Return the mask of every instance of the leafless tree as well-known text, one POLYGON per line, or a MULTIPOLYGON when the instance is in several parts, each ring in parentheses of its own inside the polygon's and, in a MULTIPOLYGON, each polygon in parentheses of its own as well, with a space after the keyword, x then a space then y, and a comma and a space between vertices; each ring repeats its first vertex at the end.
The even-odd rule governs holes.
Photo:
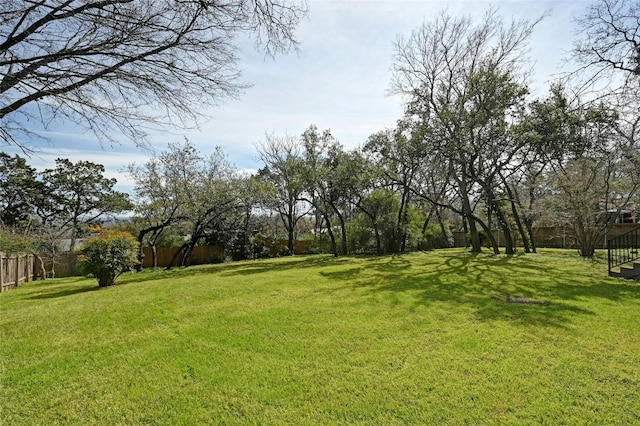
POLYGON ((55 120, 65 120, 84 126, 103 140, 112 140, 113 128, 140 144, 149 128, 162 124, 188 125, 201 116, 203 105, 215 104, 227 97, 236 95, 245 86, 239 79, 237 56, 239 39, 252 34, 257 45, 271 55, 295 48, 298 44, 293 32, 307 11, 305 3, 278 0, 5 0, 0 3, 0 143, 16 145, 27 151, 30 147, 22 136, 33 135, 33 121, 46 126, 55 120))
POLYGON ((257 148, 261 160, 266 166, 258 172, 258 178, 272 185, 273 195, 265 207, 278 213, 287 232, 289 254, 295 254, 296 225, 309 211, 309 207, 302 201, 305 190, 305 177, 303 147, 296 137, 290 136, 277 136, 273 134, 265 134, 265 141, 259 144, 257 148))
POLYGON ((626 80, 640 78, 640 0, 599 0, 590 5, 584 15, 576 20, 578 25, 580 38, 575 42, 574 51, 575 57, 583 67, 593 69, 596 75, 610 77, 614 75, 622 76, 626 80))
POLYGON ((604 99, 606 103, 615 105, 620 115, 619 134, 626 142, 628 146, 637 147, 640 139, 640 64, 640 0, 598 0, 588 7, 584 15, 576 20, 579 37, 574 44, 573 57, 578 62, 578 68, 567 76, 567 84, 576 88, 579 94, 588 93, 596 103, 604 99))

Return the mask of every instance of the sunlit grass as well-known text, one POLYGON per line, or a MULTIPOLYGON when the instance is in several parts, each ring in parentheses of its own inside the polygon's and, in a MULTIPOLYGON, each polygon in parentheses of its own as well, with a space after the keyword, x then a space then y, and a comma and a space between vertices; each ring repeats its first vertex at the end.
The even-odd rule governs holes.
POLYGON ((568 252, 548 251, 537 255, 505 256, 473 255, 457 250, 391 257, 297 257, 123 275, 115 287, 99 289, 93 279, 63 279, 33 283, 0 295, 0 355, 2 361, 0 399, 2 424, 408 424, 637 424, 640 420, 640 284, 606 277, 606 265, 601 261, 585 261, 568 252))

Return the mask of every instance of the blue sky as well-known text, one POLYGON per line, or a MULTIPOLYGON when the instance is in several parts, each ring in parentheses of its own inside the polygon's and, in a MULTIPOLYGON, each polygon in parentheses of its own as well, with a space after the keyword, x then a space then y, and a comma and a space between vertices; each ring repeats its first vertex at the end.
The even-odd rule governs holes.
MULTIPOLYGON (((393 44, 398 34, 408 34, 424 22, 432 19, 445 8, 452 14, 481 16, 491 4, 506 20, 536 18, 549 9, 550 13, 537 27, 531 40, 531 58, 534 64, 530 88, 534 96, 543 96, 551 79, 560 71, 574 38, 573 19, 584 12, 590 1, 505 1, 491 2, 471 0, 463 1, 310 1, 309 15, 297 29, 300 51, 273 59, 254 49, 251 43, 242 43, 239 66, 243 71, 243 81, 252 84, 238 99, 228 100, 218 107, 207 112, 211 118, 201 123, 200 129, 173 129, 152 134, 150 141, 157 150, 164 150, 169 142, 181 141, 186 136, 206 155, 216 146, 221 146, 238 169, 254 170, 260 167, 255 146, 263 140, 266 132, 281 135, 299 135, 313 123, 320 129, 330 129, 336 138, 349 149, 359 146, 373 133, 393 126, 402 115, 401 98, 387 94, 391 77, 393 44)), ((132 142, 122 139, 120 145, 104 146, 91 134, 86 134, 69 123, 57 123, 45 132, 51 143, 34 142, 39 152, 27 162, 40 169, 54 166, 56 157, 91 161, 105 165, 108 177, 117 177, 119 190, 130 191, 131 183, 121 169, 129 163, 144 163, 151 154, 135 147, 132 142)), ((5 152, 20 152, 15 149, 4 147, 5 152)))

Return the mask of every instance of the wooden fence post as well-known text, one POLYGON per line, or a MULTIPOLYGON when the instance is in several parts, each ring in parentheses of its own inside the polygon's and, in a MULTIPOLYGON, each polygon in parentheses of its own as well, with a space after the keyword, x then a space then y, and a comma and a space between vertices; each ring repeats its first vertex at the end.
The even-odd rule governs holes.
POLYGON ((4 253, 0 252, 0 292, 2 292, 4 288, 4 273, 3 269, 4 261, 4 253))
POLYGON ((14 285, 17 289, 20 279, 20 257, 17 253, 15 256, 15 278, 14 285))
POLYGON ((34 280, 34 267, 35 269, 34 255, 32 254, 28 254, 27 256, 27 260, 25 268, 26 276, 26 282, 30 282, 34 280))

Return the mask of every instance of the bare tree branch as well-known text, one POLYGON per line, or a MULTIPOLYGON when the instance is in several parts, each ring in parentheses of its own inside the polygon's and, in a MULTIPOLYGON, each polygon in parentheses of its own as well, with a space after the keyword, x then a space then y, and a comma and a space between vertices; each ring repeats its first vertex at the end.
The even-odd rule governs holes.
POLYGON ((237 65, 238 36, 253 34, 257 45, 271 55, 297 48, 297 42, 293 32, 306 12, 306 5, 298 2, 263 0, 107 0, 92 2, 73 0, 12 0, 0 3, 0 142, 29 148, 18 139, 30 131, 24 122, 31 120, 46 126, 53 120, 68 120, 91 130, 103 140, 108 139, 114 127, 137 143, 144 137, 145 129, 163 123, 186 125, 198 120, 206 105, 215 105, 225 98, 236 96, 244 88, 237 65))
POLYGON ((588 78, 585 82, 585 87, 593 87, 595 82, 602 82, 608 79, 614 80, 618 88, 625 88, 634 84, 636 90, 640 81, 640 3, 636 0, 599 0, 589 6, 585 14, 576 20, 579 38, 574 44, 573 57, 581 66, 572 76, 580 76, 586 73, 588 78))

